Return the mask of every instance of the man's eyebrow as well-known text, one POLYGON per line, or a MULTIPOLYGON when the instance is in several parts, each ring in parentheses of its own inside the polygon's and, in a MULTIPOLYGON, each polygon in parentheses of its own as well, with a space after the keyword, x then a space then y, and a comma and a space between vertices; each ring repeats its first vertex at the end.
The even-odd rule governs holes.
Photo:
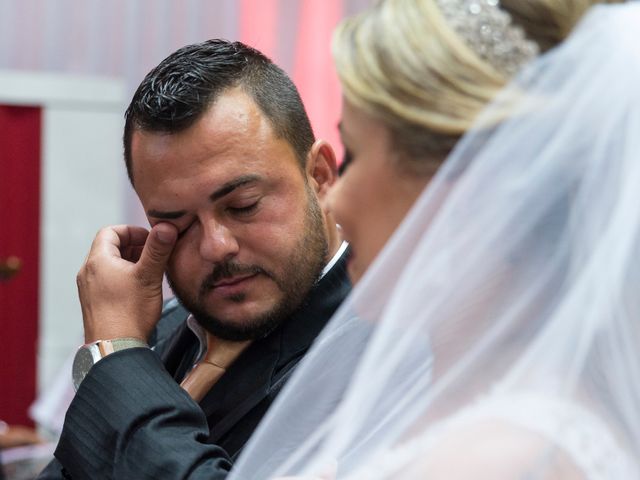
POLYGON ((243 186, 247 184, 256 182, 260 180, 262 176, 255 174, 249 174, 234 179, 228 182, 216 190, 210 195, 210 200, 215 201, 227 195, 239 187, 243 186))

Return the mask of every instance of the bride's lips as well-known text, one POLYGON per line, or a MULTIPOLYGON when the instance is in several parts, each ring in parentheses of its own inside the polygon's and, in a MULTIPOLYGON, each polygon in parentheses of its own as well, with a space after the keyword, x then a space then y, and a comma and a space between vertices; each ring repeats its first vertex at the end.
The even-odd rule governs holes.
POLYGON ((352 266, 354 262, 355 257, 355 253, 352 247, 351 249, 350 247, 346 261, 346 263, 347 267, 352 266))
POLYGON ((353 284, 357 283, 360 278, 362 274, 359 268, 356 264, 356 256, 354 253, 353 249, 350 249, 348 259, 347 257, 346 266, 347 272, 350 279, 353 284))

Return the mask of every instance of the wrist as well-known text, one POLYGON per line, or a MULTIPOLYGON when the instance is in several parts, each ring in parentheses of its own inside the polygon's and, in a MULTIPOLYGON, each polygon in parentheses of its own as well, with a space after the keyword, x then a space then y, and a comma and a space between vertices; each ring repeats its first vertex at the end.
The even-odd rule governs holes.
POLYGON ((114 352, 131 348, 150 348, 146 341, 136 337, 118 337, 104 340, 100 339, 88 343, 82 346, 93 348, 97 354, 96 361, 114 352))
POLYGON ((140 332, 124 329, 101 329, 91 330, 85 329, 84 342, 85 345, 97 342, 106 342, 114 340, 118 340, 129 339, 146 343, 147 336, 140 332))
POLYGON ((115 352, 133 348, 149 348, 147 342, 136 337, 122 337, 105 340, 98 340, 82 345, 76 353, 73 364, 72 373, 74 388, 77 390, 91 368, 97 363, 105 357, 115 352))

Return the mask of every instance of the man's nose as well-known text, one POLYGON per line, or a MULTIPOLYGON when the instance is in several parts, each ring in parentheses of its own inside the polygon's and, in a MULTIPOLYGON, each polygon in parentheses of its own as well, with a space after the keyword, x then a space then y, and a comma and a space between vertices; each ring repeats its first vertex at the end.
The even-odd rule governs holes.
POLYGON ((219 263, 233 257, 238 253, 239 247, 237 240, 229 228, 213 219, 209 219, 203 223, 202 237, 200 240, 199 250, 202 258, 213 263, 219 263))

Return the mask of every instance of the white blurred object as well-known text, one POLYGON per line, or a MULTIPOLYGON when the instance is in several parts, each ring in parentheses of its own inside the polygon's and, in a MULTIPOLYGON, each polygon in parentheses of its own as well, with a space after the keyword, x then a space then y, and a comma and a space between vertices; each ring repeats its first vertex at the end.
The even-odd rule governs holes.
POLYGON ((67 357, 62 366, 58 372, 45 390, 39 394, 36 400, 29 408, 29 415, 35 421, 39 428, 44 429, 46 433, 57 439, 62 431, 65 415, 68 408, 75 394, 72 382, 72 367, 75 350, 73 354, 67 357))
POLYGON ((9 480, 31 480, 37 477, 44 467, 51 461, 56 443, 46 443, 42 444, 18 447, 2 450, 0 458, 0 467, 4 469, 5 476, 9 480))

